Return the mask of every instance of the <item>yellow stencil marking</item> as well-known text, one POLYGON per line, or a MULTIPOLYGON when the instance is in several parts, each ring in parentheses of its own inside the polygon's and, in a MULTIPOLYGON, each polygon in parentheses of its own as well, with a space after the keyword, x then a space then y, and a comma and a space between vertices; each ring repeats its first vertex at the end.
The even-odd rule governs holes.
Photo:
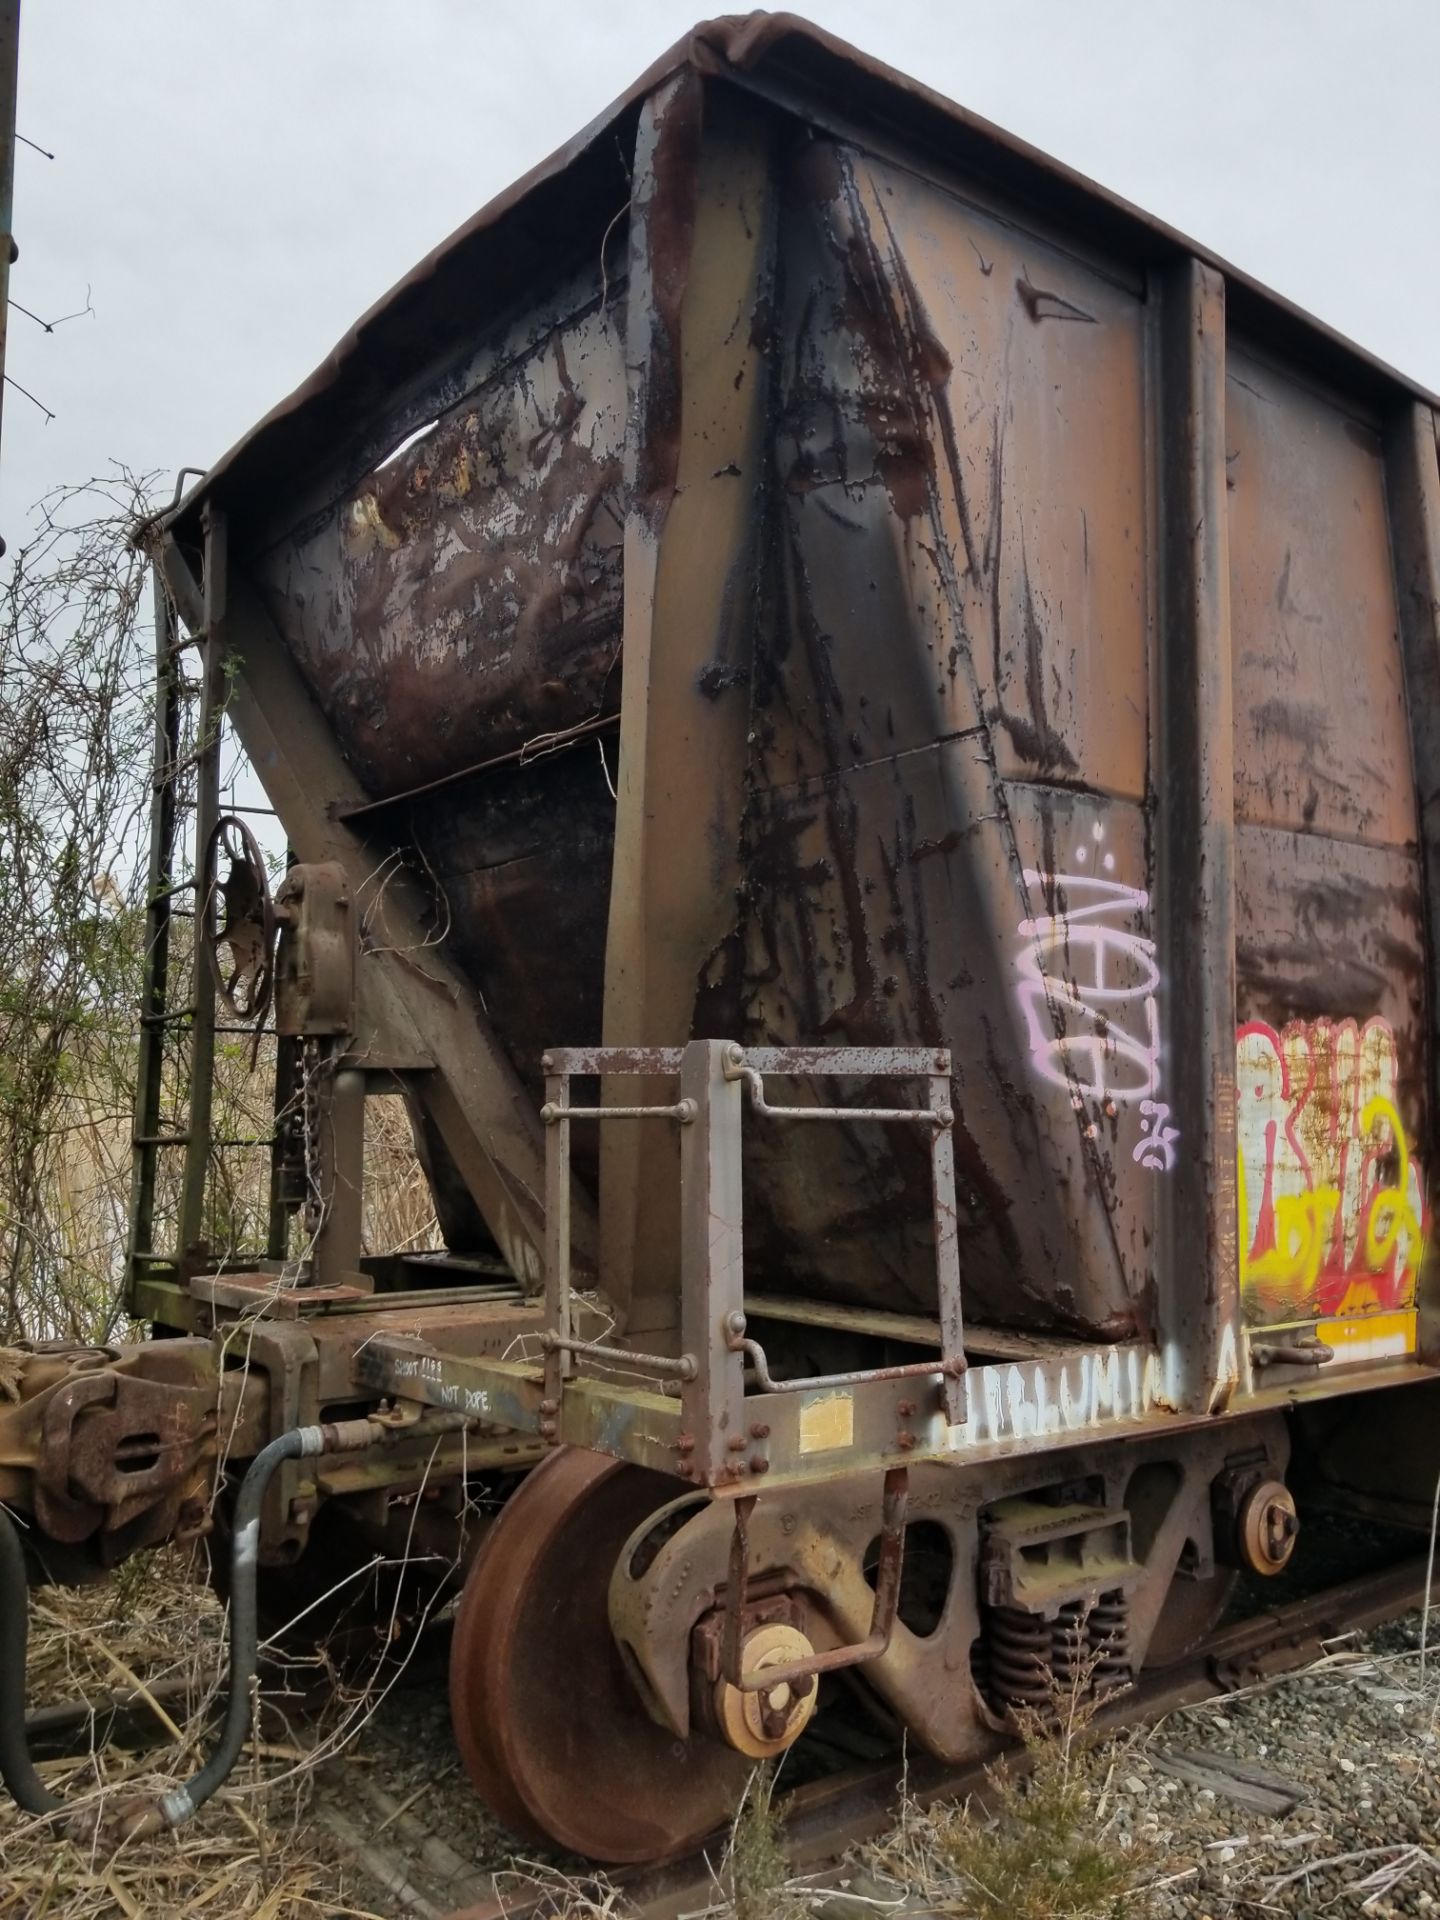
POLYGON ((845 1392, 817 1397, 802 1404, 799 1415, 799 1453, 806 1454, 849 1447, 853 1444, 854 1424, 853 1395, 845 1392))

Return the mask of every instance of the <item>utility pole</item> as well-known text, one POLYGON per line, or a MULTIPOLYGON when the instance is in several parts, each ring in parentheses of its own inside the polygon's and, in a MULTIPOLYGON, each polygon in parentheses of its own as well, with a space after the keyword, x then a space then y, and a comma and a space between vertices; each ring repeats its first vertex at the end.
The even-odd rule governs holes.
MULTIPOLYGON (((8 287, 10 267, 19 256, 13 235, 13 209, 20 0, 0 0, 0 418, 3 418, 4 373, 9 304, 8 287)), ((6 550, 0 537, 0 556, 6 550)))

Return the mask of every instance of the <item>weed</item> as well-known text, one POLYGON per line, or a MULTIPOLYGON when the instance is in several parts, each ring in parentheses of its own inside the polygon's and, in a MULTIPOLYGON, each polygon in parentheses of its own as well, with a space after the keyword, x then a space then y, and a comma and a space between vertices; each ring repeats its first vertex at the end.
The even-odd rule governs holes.
POLYGON ((1078 1920, 1087 1916, 1111 1916, 1139 1912, 1139 1896, 1134 1893, 1139 1861, 1134 1850, 1120 1851, 1114 1833, 1096 1824, 1097 1793, 1091 1757, 1068 1755, 1056 1744, 1038 1755, 1030 1772, 1020 1778, 997 1769, 986 1797, 991 1817, 983 1823, 965 1809, 953 1817, 939 1840, 945 1861, 972 1897, 975 1911, 984 1920, 1078 1920))
POLYGON ((735 1920, 799 1920, 808 1910, 789 1890, 789 1867, 785 1852, 783 1819, 775 1803, 775 1769, 762 1765, 754 1770, 733 1821, 726 1848, 735 1920))
POLYGON ((1081 1661, 1068 1686, 1051 1681, 1051 1700, 1047 1708, 1016 1707, 1010 1716, 1025 1748, 1023 1768, 1001 1764, 992 1770, 985 1797, 988 1819, 976 1818, 967 1807, 952 1815, 939 1836, 940 1851, 982 1920, 1089 1920, 1140 1913, 1147 1902, 1137 1888, 1147 1862, 1127 1836, 1123 1846, 1115 1818, 1104 1814, 1105 1772, 1093 1741, 1095 1660, 1081 1661))
POLYGON ((1150 1901, 1144 1884, 1153 1878, 1152 1850, 1123 1831, 1108 1790, 1115 1749, 1100 1747, 1094 1726, 1098 1655, 1077 1660, 1064 1684, 1052 1678, 1044 1708, 1011 1708, 1009 1718, 1021 1747, 990 1770, 982 1793, 964 1806, 938 1804, 922 1807, 905 1792, 894 1829, 862 1852, 863 1871, 889 1889, 941 1911, 990 1920, 1111 1920, 1142 1915, 1150 1901))

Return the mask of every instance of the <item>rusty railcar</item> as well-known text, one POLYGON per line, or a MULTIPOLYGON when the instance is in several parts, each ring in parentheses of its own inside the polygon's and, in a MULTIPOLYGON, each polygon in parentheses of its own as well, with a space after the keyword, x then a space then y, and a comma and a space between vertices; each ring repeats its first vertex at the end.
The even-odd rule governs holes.
MULTIPOLYGON (((203 665, 202 754, 222 711, 246 747, 294 852, 273 904, 257 851, 201 789, 201 926, 231 1007, 272 1024, 299 1108, 306 1231, 295 1221, 297 1126, 279 1127, 270 1246, 221 1272, 204 1244, 213 997, 185 1013, 194 1075, 179 1244, 152 1245, 159 1064, 141 1048, 131 1306, 169 1339, 28 1368, 0 1487, 74 1563, 200 1528, 222 1433, 228 1462, 269 1461, 234 1543, 236 1580, 296 1581, 312 1558, 412 1537, 419 1488, 444 1590, 473 1555, 453 1656, 456 1729, 478 1787, 509 1823, 612 1860, 662 1855, 723 1819, 753 1759, 789 1746, 836 1668, 940 1756, 979 1753, 1087 1647, 1092 1684, 1113 1687, 1190 1645, 1225 1604, 1237 1570, 1283 1567, 1308 1501, 1416 1521, 1436 1473, 1437 1286, 1430 1243, 1440 716, 1440 495, 1434 399, 1180 237, 991 127, 787 15, 700 26, 595 124, 426 260, 155 528, 163 667, 187 631, 203 665), (362 1259, 358 1207, 366 1099, 407 1100, 448 1253, 362 1259), (484 1525, 465 1495, 478 1475, 510 1498, 484 1525)), ((174 828, 159 808, 147 1021, 162 1027, 174 828)), ((163 675, 158 764, 173 750, 173 682, 163 675)))

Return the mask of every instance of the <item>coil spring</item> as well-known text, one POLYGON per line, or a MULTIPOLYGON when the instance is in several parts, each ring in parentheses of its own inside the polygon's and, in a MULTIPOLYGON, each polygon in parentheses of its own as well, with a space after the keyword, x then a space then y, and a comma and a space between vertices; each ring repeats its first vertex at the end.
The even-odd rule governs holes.
POLYGON ((1083 1601, 1073 1601, 1062 1607, 1051 1629, 1050 1661, 1057 1695, 1067 1700, 1087 1689, 1091 1650, 1086 1631, 1086 1610, 1083 1601))
POLYGON ((989 1609, 989 1633, 988 1686, 992 1702, 999 1708, 1024 1705, 1044 1710, 1051 1701, 1049 1662, 1051 1647, 1051 1628, 1043 1619, 1006 1606, 989 1609))
POLYGON ((1132 1685, 1133 1680, 1130 1651, 1129 1615, 1128 1600, 1123 1590, 1113 1590, 1100 1596, 1089 1616, 1090 1653, 1094 1664, 1094 1691, 1098 1700, 1132 1685))

